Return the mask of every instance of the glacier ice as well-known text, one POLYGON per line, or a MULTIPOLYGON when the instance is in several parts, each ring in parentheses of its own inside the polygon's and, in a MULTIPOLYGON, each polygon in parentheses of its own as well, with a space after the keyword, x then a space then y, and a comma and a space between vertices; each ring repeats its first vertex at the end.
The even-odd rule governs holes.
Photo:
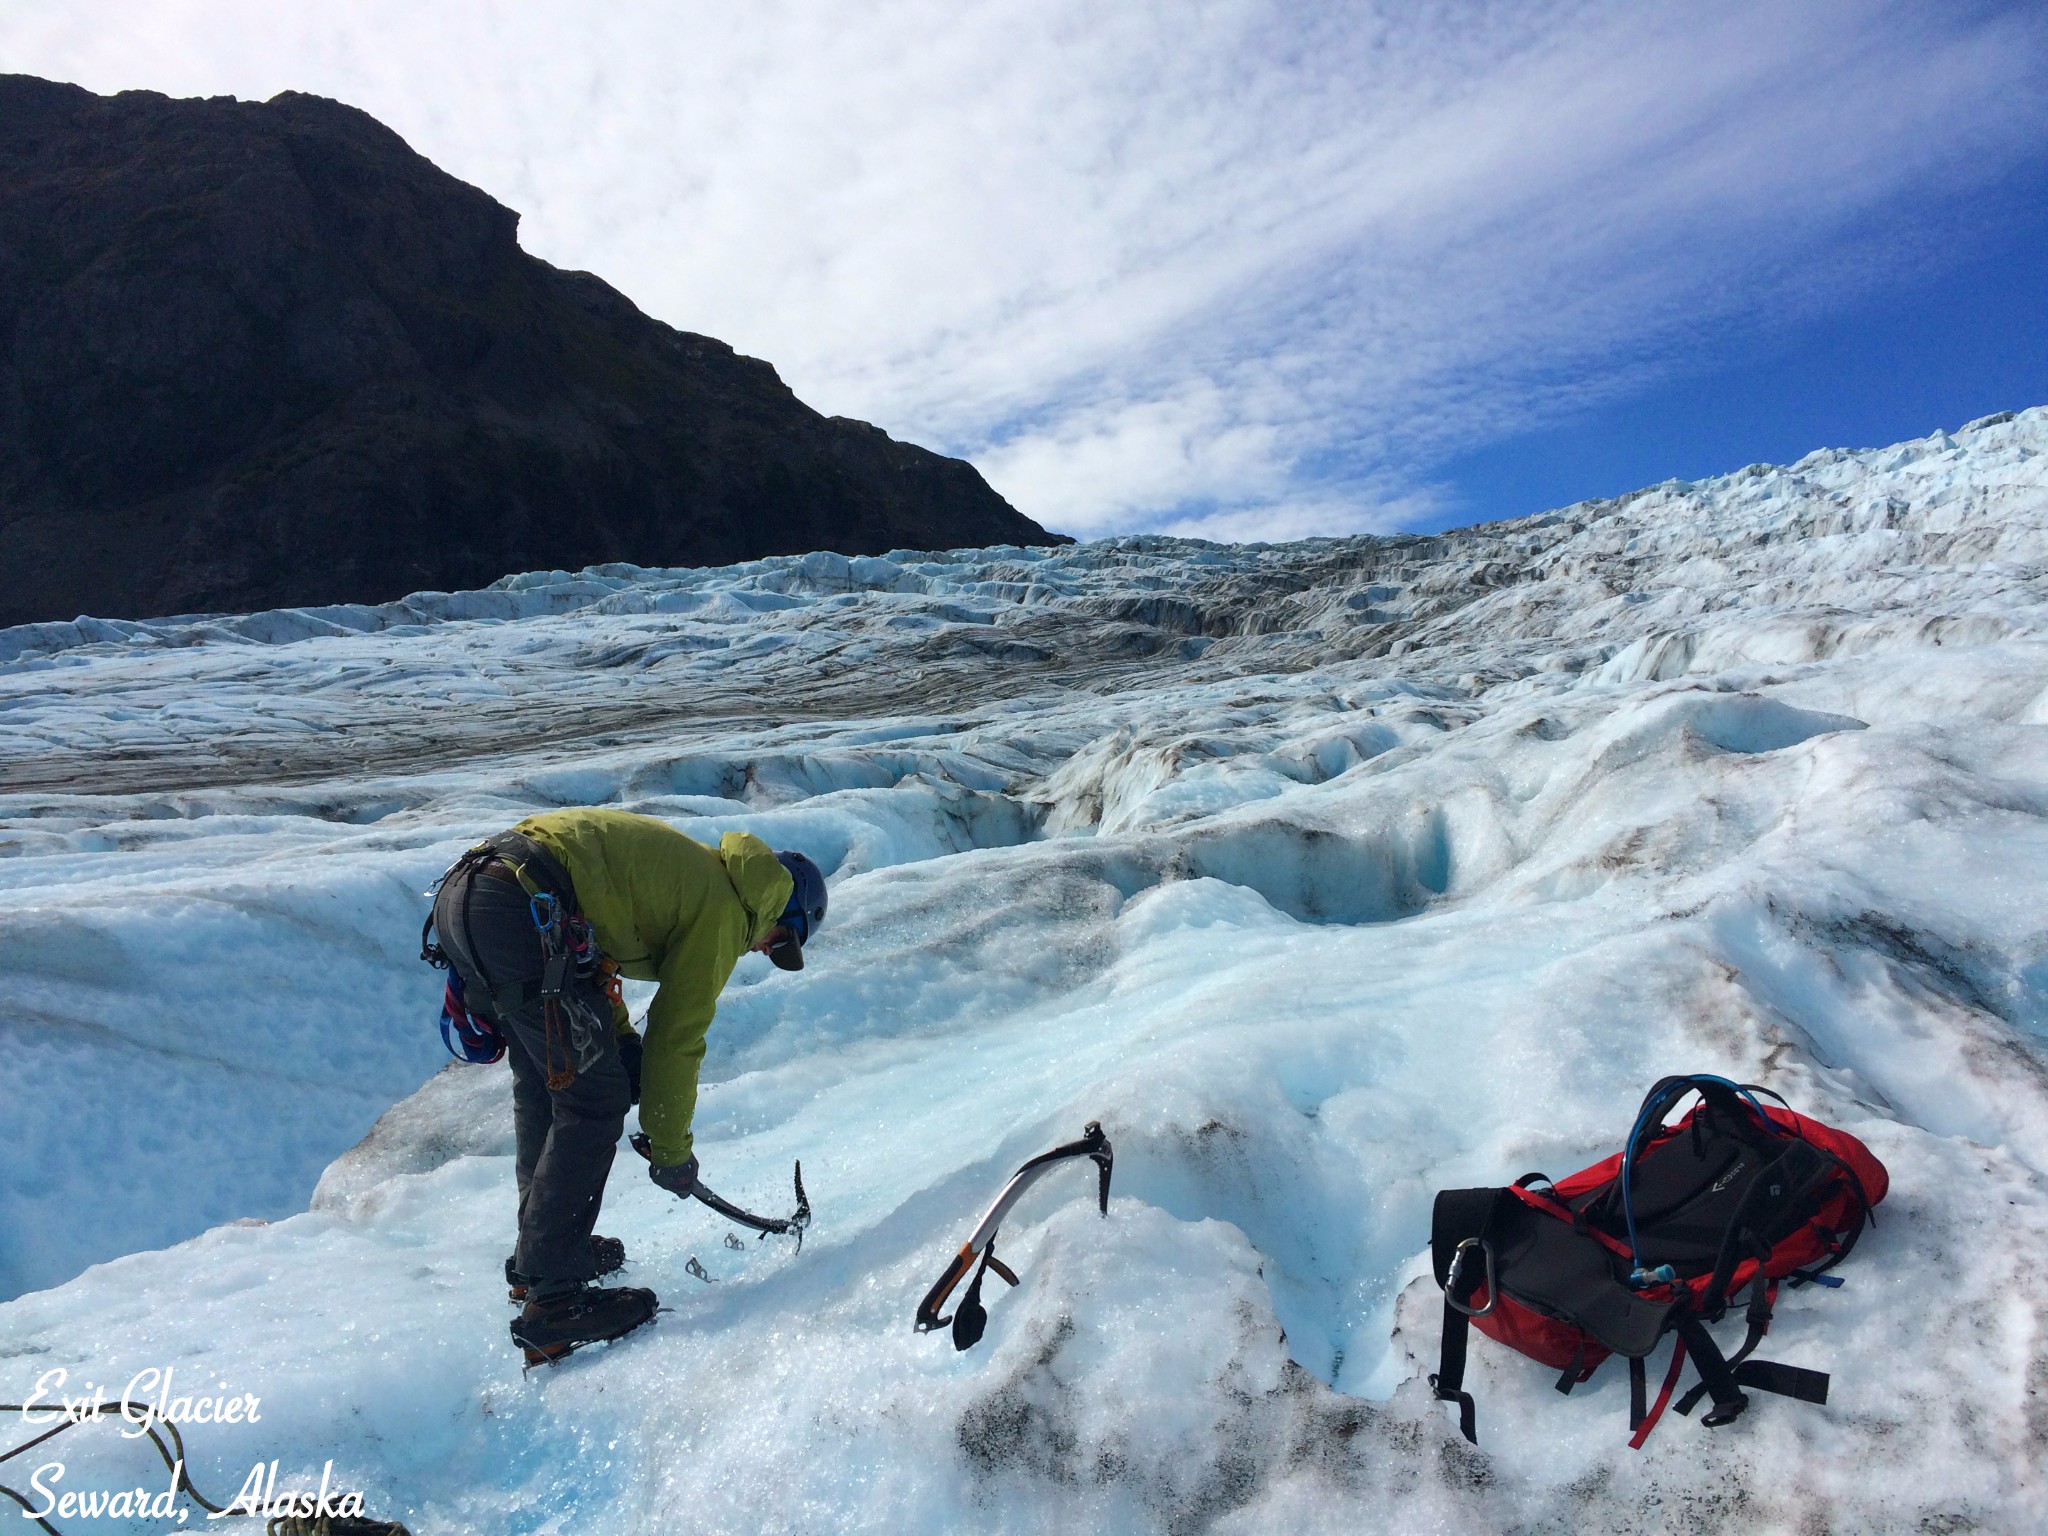
MULTIPOLYGON (((2048 1456, 2048 409, 1870 453, 1840 452, 1440 536, 1230 547, 1143 536, 1066 549, 797 556, 714 570, 547 572, 386 605, 0 631, 0 994, 9 1154, 0 1181, 0 1396, 55 1368, 105 1383, 169 1362, 263 1397, 263 1421, 188 1433, 194 1479, 217 1499, 259 1459, 308 1486, 325 1462, 418 1532, 588 1530, 2038 1530, 2048 1456), (713 1026, 697 1134, 709 1181, 736 1200, 778 1201, 798 1156, 819 1215, 805 1250, 747 1242, 619 1169, 604 1220, 671 1311, 621 1345, 522 1379, 497 1281, 512 1226, 508 1081, 502 1069, 438 1069, 431 976, 413 957, 425 885, 465 843, 536 808, 584 801, 648 811, 706 838, 736 827, 812 852, 831 874, 834 914, 800 975, 744 962, 713 1026), (1787 1295, 1772 1353, 1835 1374, 1827 1408, 1765 1400, 1727 1431, 1672 1418, 1631 1454, 1620 1371, 1560 1399, 1540 1367, 1476 1344, 1482 1448, 1467 1448, 1427 1392, 1439 1307, 1422 1253, 1435 1189, 1574 1169, 1612 1150, 1648 1081, 1684 1069, 1758 1080, 1867 1139, 1895 1181, 1839 1292, 1787 1295), (1022 1288, 991 1297, 988 1338, 967 1355, 909 1330, 916 1301, 1009 1168, 1099 1117, 1118 1147, 1111 1217, 1053 1178, 1004 1227, 1022 1288)), ((147 1471, 133 1442, 77 1431, 64 1447, 72 1483, 147 1471)))

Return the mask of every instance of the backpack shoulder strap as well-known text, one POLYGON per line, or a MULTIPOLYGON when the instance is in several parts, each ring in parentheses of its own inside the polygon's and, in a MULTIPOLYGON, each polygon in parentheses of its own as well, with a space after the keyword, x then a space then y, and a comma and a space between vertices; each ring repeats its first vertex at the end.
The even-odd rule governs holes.
POLYGON ((1497 1299, 1490 1286, 1484 1309, 1475 1314, 1470 1304, 1477 1290, 1493 1277, 1493 1260, 1489 1241, 1495 1213, 1508 1192, 1497 1188, 1440 1191, 1433 1210, 1431 1249, 1435 1276, 1445 1295, 1438 1371, 1428 1377, 1435 1399, 1459 1404, 1460 1430, 1465 1440, 1476 1445, 1476 1408, 1471 1395, 1463 1390, 1471 1317, 1491 1310, 1497 1299))
POLYGON ((560 902, 568 913, 580 915, 572 880, 560 862, 537 840, 516 831, 507 831, 488 839, 486 845, 492 854, 508 866, 529 896, 548 895, 560 902))
POLYGON ((1616 1184, 1603 1194, 1611 1214, 1613 1197, 1618 1191, 1632 1264, 1640 1275, 1641 1255, 1632 1200, 1634 1170, 1651 1142, 1661 1133, 1665 1114, 1689 1093, 1698 1093, 1704 1107, 1731 1125, 1754 1124, 1775 1140, 1787 1134, 1769 1119, 1751 1093, 1725 1078, 1704 1074, 1666 1076, 1653 1085, 1646 1095, 1623 1148, 1616 1184))

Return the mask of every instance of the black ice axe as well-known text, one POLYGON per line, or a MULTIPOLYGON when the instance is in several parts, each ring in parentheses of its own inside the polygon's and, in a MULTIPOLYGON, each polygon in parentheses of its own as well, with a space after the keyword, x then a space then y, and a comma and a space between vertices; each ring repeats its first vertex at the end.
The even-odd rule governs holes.
MULTIPOLYGON (((696 1199, 728 1220, 756 1231, 762 1235, 794 1235, 799 1253, 804 1234, 812 1218, 812 1211, 801 1177, 801 1163, 799 1159, 795 1164, 794 1185, 797 1206, 789 1218, 773 1218, 758 1216, 727 1201, 699 1181, 693 1185, 691 1192, 696 1199)), ((634 1132, 630 1138, 632 1148, 651 1163, 651 1144, 645 1132, 634 1132)))
POLYGON ((1013 1287, 1020 1283, 1016 1274, 992 1254, 996 1231, 1014 1206, 1037 1181, 1061 1162, 1087 1156, 1098 1168, 1098 1202, 1100 1213, 1106 1218, 1114 1153, 1098 1122, 1088 1122, 1081 1139, 1061 1145, 1028 1160, 1014 1174, 918 1307, 915 1327, 921 1334, 951 1324, 955 1349, 964 1351, 982 1338, 988 1317, 980 1296, 983 1276, 991 1270, 1013 1287), (956 1312, 950 1319, 937 1314, 949 1295, 979 1258, 982 1265, 956 1312))

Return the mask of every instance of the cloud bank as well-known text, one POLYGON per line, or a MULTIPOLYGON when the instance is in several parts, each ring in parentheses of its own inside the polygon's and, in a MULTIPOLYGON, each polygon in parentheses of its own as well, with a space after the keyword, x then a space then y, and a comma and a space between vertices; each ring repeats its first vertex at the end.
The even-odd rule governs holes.
POLYGON ((2048 15, 2035 5, 1424 3, 1307 8, 1262 0, 1102 5, 1055 0, 875 0, 863 5, 483 4, 17 3, 0 16, 0 67, 115 89, 263 98, 288 87, 334 96, 373 112, 436 162, 522 212, 522 243, 548 261, 598 272, 655 316, 769 359, 810 404, 973 459, 1022 511, 1077 535, 1153 527, 1239 539, 1390 528, 1442 511, 1430 468, 1449 452, 1623 391, 1731 325, 1763 331, 1940 253, 1940 221, 2048 140, 2048 15))

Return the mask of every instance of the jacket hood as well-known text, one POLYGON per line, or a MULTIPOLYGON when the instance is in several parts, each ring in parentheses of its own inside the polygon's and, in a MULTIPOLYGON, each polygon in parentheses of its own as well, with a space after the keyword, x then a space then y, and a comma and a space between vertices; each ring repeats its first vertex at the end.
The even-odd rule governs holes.
POLYGON ((759 941, 779 919, 786 908, 794 888, 792 878, 765 842, 751 833, 727 832, 721 838, 717 849, 733 887, 749 917, 748 945, 759 941))

